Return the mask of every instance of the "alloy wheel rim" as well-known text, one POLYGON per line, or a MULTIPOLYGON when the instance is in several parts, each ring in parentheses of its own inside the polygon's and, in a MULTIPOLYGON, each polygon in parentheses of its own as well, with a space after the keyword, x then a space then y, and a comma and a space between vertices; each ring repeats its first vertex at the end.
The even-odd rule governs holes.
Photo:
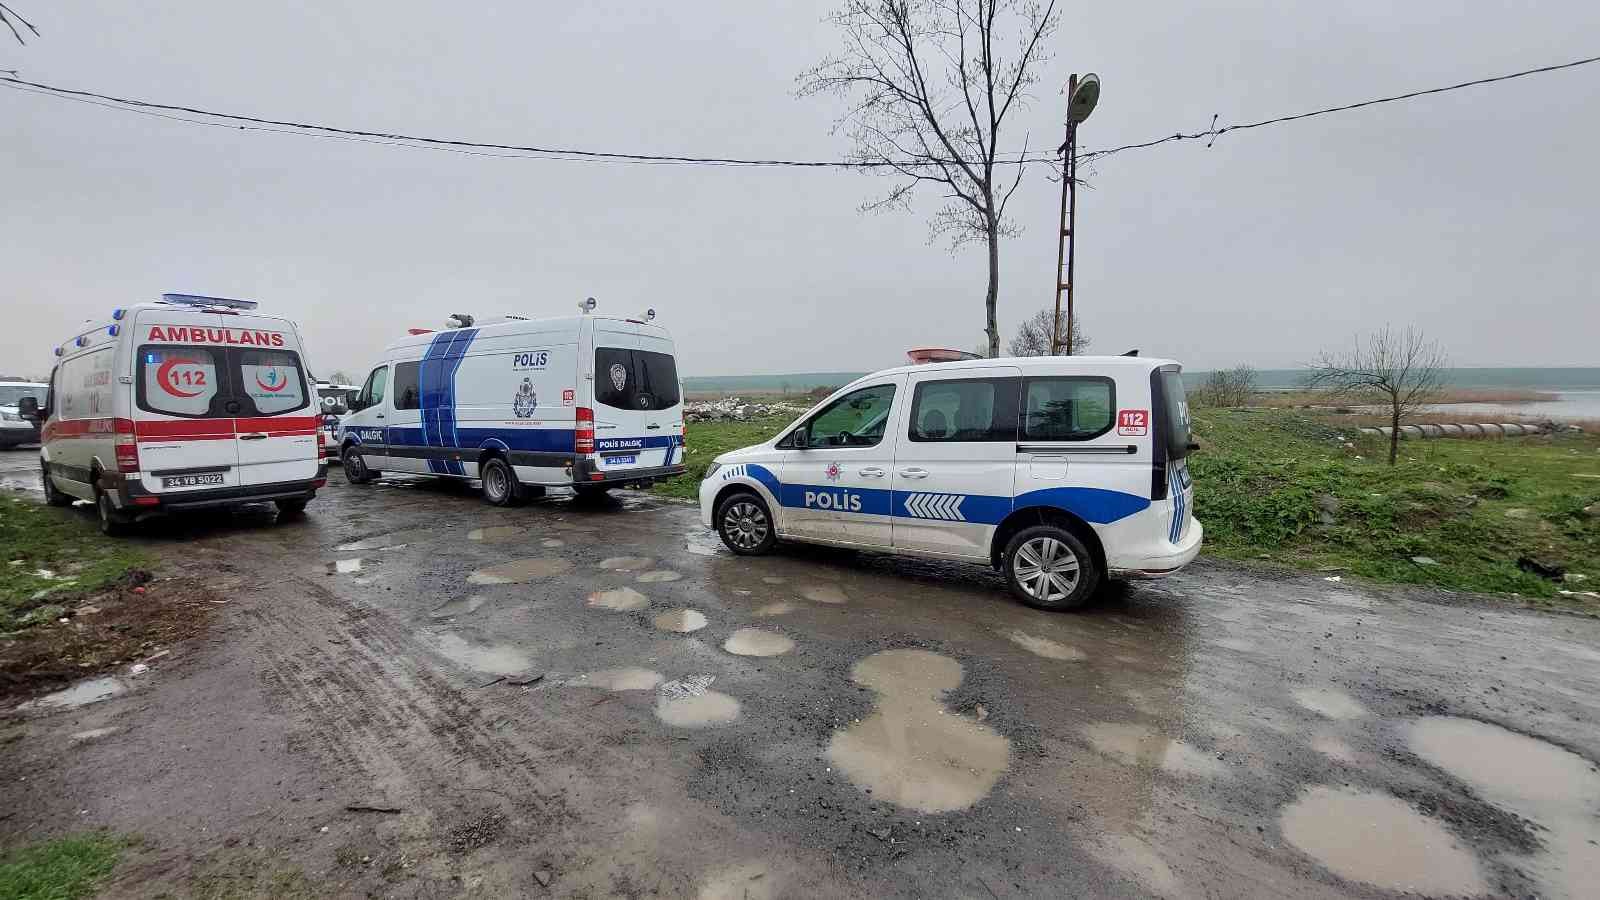
POLYGON ((761 508, 752 502, 744 501, 731 505, 724 514, 723 531, 735 545, 742 549, 752 549, 765 541, 769 531, 767 519, 761 508))
POLYGON ((499 466, 491 466, 488 472, 488 483, 491 495, 497 499, 505 496, 507 488, 505 474, 499 466))
POLYGON ((359 456, 351 454, 344 457, 344 466, 347 475, 353 479, 358 479, 362 477, 364 468, 364 464, 359 456))
POLYGON ((1025 542, 1016 552, 1012 565, 1017 582, 1029 596, 1042 602, 1058 602, 1069 596, 1077 588, 1081 574, 1081 563, 1074 551, 1063 542, 1055 538, 1042 536, 1025 542))

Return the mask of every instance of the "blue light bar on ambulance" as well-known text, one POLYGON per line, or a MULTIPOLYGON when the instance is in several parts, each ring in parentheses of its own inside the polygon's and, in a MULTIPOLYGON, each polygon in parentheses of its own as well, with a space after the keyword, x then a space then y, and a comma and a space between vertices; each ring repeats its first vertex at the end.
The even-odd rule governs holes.
POLYGON ((256 301, 244 300, 174 293, 163 293, 161 297, 163 302, 174 304, 202 307, 219 307, 240 310, 254 310, 259 306, 256 301))

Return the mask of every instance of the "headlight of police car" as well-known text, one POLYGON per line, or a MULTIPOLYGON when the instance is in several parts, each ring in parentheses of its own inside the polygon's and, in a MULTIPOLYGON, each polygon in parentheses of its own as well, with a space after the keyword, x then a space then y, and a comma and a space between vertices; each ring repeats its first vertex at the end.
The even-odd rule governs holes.
POLYGON ((707 480, 711 478, 713 474, 717 472, 721 467, 720 463, 714 461, 709 464, 702 477, 702 480, 707 480))

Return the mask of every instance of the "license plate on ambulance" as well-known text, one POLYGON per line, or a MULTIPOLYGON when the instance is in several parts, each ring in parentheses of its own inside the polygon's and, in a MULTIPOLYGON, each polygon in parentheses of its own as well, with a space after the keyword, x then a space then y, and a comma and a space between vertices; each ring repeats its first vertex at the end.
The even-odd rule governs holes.
POLYGON ((607 466, 632 465, 637 464, 638 458, 636 454, 631 454, 627 455, 613 455, 605 458, 607 466))
POLYGON ((167 488, 205 486, 220 486, 224 484, 224 476, 220 473, 206 474, 167 476, 162 478, 162 487, 167 488))

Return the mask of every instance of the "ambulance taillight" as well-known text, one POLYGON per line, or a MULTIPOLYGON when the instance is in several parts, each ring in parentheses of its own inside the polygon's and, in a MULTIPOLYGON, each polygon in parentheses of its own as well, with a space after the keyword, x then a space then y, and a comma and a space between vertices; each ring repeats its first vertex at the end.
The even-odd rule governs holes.
POLYGON ((594 415, 592 409, 579 406, 576 410, 575 453, 580 454, 592 454, 595 449, 595 438, 594 415))
POLYGON ((118 430, 114 439, 114 451, 118 472, 123 473, 138 473, 140 469, 136 437, 131 430, 125 431, 118 430))

